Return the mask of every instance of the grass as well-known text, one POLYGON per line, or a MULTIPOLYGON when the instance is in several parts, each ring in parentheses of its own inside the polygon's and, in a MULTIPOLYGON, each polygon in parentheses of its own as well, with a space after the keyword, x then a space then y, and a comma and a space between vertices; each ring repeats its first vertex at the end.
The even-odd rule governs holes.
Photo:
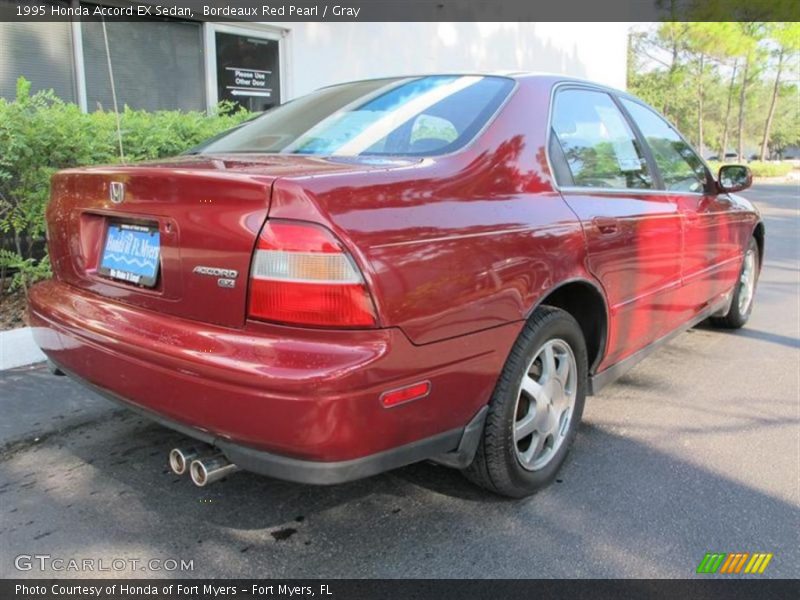
MULTIPOLYGON (((793 166, 790 162, 770 161, 753 161, 746 163, 751 170, 754 177, 785 177, 792 171, 793 166)), ((715 177, 721 164, 735 164, 733 163, 721 163, 717 161, 709 161, 708 163, 715 177)))

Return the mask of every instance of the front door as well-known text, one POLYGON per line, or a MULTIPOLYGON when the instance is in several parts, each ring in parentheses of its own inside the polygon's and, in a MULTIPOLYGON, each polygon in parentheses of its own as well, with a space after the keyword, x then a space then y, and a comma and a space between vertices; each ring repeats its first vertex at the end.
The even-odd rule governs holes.
POLYGON ((581 221, 587 242, 589 269, 601 283, 608 299, 610 322, 606 356, 599 370, 624 358, 669 332, 681 323, 675 305, 681 279, 682 217, 674 198, 660 190, 644 150, 620 109, 610 95, 604 91, 583 87, 567 87, 558 91, 554 101, 552 121, 551 160, 565 165, 561 170, 554 164, 563 197, 581 221))
POLYGON ((664 186, 684 217, 684 245, 682 267, 683 288, 678 303, 684 310, 683 320, 687 321, 703 310, 712 301, 731 289, 735 282, 740 268, 744 243, 739 234, 744 228, 738 225, 738 215, 732 209, 732 201, 725 194, 717 195, 714 183, 700 158, 676 130, 662 117, 650 108, 631 98, 622 98, 621 103, 636 124, 651 150, 664 186))

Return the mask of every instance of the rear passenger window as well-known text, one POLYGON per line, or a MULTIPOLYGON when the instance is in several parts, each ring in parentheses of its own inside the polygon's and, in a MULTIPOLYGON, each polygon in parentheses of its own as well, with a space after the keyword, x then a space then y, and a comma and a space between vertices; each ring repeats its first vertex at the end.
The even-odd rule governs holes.
POLYGON ((560 185, 572 185, 580 187, 626 189, 649 189, 654 186, 646 161, 636 138, 621 112, 608 94, 596 91, 577 89, 569 89, 557 93, 555 101, 552 127, 561 146, 573 180, 569 182, 559 181, 560 185))
POLYGON ((701 192, 705 189, 706 179, 706 171, 702 162, 693 150, 663 118, 650 109, 634 101, 622 98, 621 102, 640 130, 650 148, 667 190, 695 192, 701 192))

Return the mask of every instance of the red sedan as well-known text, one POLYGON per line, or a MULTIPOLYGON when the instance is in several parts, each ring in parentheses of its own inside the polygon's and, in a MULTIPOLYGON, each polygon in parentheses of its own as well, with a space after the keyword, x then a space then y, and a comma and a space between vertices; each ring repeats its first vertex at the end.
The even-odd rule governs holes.
POLYGON ((716 178, 679 133, 655 111, 627 93, 557 76, 438 75, 362 81, 325 88, 277 108, 181 157, 142 164, 66 170, 54 175, 47 219, 54 278, 31 289, 30 316, 38 343, 57 369, 199 441, 171 453, 172 468, 203 486, 238 468, 292 481, 327 484, 356 479, 426 459, 462 469, 470 479, 495 492, 519 498, 552 481, 576 435, 586 399, 675 334, 707 318, 724 327, 740 327, 748 320, 764 248, 764 227, 753 205, 733 193, 751 184, 747 167, 725 165, 716 178))

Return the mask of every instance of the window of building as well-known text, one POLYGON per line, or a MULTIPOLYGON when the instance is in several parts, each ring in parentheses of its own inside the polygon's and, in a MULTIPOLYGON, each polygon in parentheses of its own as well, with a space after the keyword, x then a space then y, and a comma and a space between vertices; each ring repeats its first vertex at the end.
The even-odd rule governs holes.
POLYGON ((622 103, 631 116, 649 145, 667 190, 697 192, 702 192, 706 184, 706 170, 701 160, 692 149, 666 121, 652 110, 637 102, 623 98, 622 103))
MULTIPOLYGON (((106 21, 109 48, 119 110, 126 105, 134 109, 155 110, 171 109, 190 110, 206 110, 202 27, 201 23, 167 20, 148 19, 125 22, 106 21)), ((82 21, 84 67, 86 75, 87 110, 113 110, 113 103, 102 22, 82 21)))
POLYGON ((553 111, 552 127, 562 148, 573 181, 566 184, 581 187, 625 189, 648 189, 654 186, 646 161, 636 138, 620 110, 609 95, 603 92, 580 89, 566 89, 557 94, 553 111))
MULTIPOLYGON (((229 101, 257 113, 276 107, 283 101, 287 76, 283 71, 283 38, 288 29, 258 24, 243 25, 192 21, 167 18, 146 17, 121 21, 110 19, 104 23, 109 45, 107 50, 103 21, 74 19, 61 22, 0 22, 0 97, 15 98, 17 80, 20 75, 31 81, 33 91, 52 89, 64 101, 78 103, 83 110, 113 110, 114 104, 108 63, 110 58, 118 109, 128 107, 139 110, 212 110, 218 101, 229 101)), ((77 0, 39 0, 40 4, 68 7, 78 4, 77 0)), ((0 11, 14 12, 16 0, 0 0, 0 11)), ((96 4, 88 1, 80 4, 92 11, 96 4)))
POLYGON ((71 27, 69 22, 13 22, 0 22, 0 97, 11 99, 15 98, 17 80, 21 75, 31 82, 32 91, 53 89, 57 96, 68 102, 74 102, 76 98, 71 27))

